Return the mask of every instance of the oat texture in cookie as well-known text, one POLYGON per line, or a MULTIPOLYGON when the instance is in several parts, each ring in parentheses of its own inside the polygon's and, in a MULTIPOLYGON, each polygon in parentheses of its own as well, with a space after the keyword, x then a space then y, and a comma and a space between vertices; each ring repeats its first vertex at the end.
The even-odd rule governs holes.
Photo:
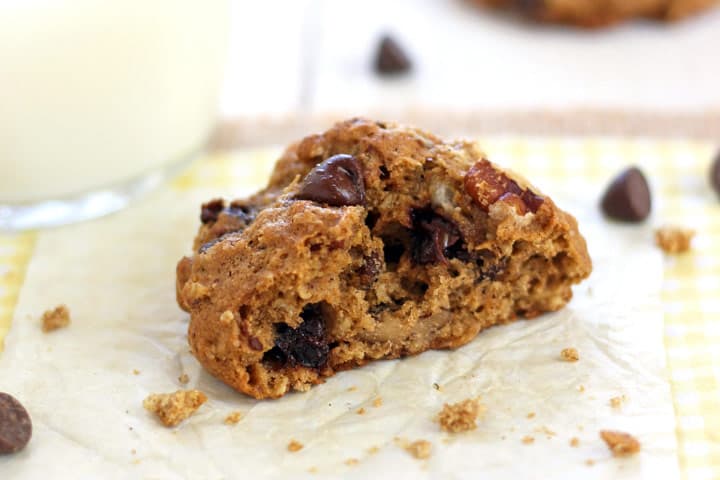
POLYGON ((237 390, 257 398, 277 398, 292 390, 305 391, 340 371, 355 368, 375 360, 405 357, 431 349, 455 348, 466 344, 485 328, 561 309, 572 297, 571 287, 591 274, 591 261, 574 217, 557 208, 552 200, 522 178, 491 163, 474 142, 445 141, 425 131, 390 123, 351 119, 290 146, 277 163, 266 188, 248 198, 232 200, 214 199, 201 206, 201 226, 195 239, 193 255, 183 258, 177 266, 177 300, 191 315, 188 338, 194 356, 212 374, 237 390))

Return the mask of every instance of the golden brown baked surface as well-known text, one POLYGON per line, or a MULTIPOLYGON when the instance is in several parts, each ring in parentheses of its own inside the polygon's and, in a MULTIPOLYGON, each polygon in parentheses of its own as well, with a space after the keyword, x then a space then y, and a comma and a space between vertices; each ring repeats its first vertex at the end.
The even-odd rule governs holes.
POLYGON ((679 20, 688 16, 718 5, 718 0, 470 0, 475 3, 486 6, 513 9, 530 18, 541 21, 571 24, 583 27, 594 28, 610 25, 627 19, 640 17, 668 21, 679 20))
POLYGON ((590 275, 591 261, 574 219, 522 179, 491 164, 473 142, 445 142, 427 132, 394 124, 352 119, 289 147, 278 162, 266 189, 249 198, 228 203, 218 199, 204 204, 193 256, 180 260, 177 270, 177 296, 179 305, 191 314, 188 338, 193 353, 209 372, 238 390, 257 398, 277 398, 292 390, 304 391, 340 370, 357 367, 375 359, 397 358, 431 349, 456 348, 468 342, 486 327, 562 308, 572 296, 571 285, 590 275))

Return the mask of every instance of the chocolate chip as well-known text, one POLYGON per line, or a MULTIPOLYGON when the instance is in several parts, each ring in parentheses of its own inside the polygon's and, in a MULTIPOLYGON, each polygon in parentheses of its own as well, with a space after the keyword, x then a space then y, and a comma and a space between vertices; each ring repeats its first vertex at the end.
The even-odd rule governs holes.
POLYGON ((720 152, 718 152, 711 167, 710 176, 711 185, 720 196, 720 152))
POLYGON ((0 392, 0 454, 6 454, 15 453, 23 449, 29 441, 32 435, 32 423, 29 415, 26 409, 15 398, 8 394, 0 392))
POLYGON ((384 35, 380 40, 375 59, 375 69, 377 73, 384 75, 392 75, 405 73, 409 71, 412 66, 408 57, 404 51, 400 46, 395 39, 388 35, 384 35))
POLYGON ((358 270, 356 273, 358 280, 359 288, 365 290, 369 289, 376 280, 383 267, 383 263, 378 254, 379 253, 373 252, 364 258, 364 263, 358 270))
POLYGON ((221 199, 214 199, 210 201, 203 204, 201 208, 201 214, 200 218, 202 223, 205 224, 212 222, 217 221, 219 214, 224 208, 224 201, 221 199))
POLYGON ((413 248, 413 260, 418 264, 447 263, 447 259, 451 254, 451 249, 460 242, 461 236, 458 228, 454 223, 437 214, 430 209, 420 209, 412 211, 414 241, 413 248))
POLYGON ((602 209, 607 216, 617 220, 629 222, 640 222, 646 219, 651 211, 651 196, 649 187, 644 175, 637 167, 631 167, 620 174, 611 182, 602 198, 601 205, 602 209))
POLYGON ((364 181, 360 164, 356 158, 351 155, 339 154, 326 159, 307 174, 294 198, 301 200, 308 200, 332 206, 365 205, 365 192, 364 181))
POLYGON ((311 304, 306 306, 300 316, 304 320, 295 330, 283 322, 275 325, 275 331, 276 337, 275 346, 263 356, 264 360, 282 364, 288 364, 293 365, 298 364, 310 368, 318 368, 326 364, 329 351, 329 346, 326 338, 325 325, 320 304, 311 304))

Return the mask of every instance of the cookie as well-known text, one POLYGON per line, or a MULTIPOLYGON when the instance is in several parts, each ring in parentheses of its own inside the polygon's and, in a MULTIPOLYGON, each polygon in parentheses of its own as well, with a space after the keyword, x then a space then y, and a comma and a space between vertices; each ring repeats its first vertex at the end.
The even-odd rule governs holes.
POLYGON ((682 19, 691 15, 718 5, 718 0, 471 0, 476 4, 493 7, 511 9, 531 19, 546 22, 570 24, 587 28, 596 28, 611 25, 627 19, 640 17, 665 21, 673 21, 682 19))
POLYGON ((592 265, 575 220, 523 179, 492 164, 475 144, 461 141, 447 142, 419 129, 354 118, 338 124, 323 134, 313 135, 288 148, 277 163, 267 188, 246 200, 215 200, 203 206, 203 223, 196 238, 194 254, 181 260, 177 268, 177 296, 179 305, 191 314, 188 338, 194 356, 212 374, 237 390, 257 398, 277 398, 292 390, 304 391, 339 371, 357 367, 374 360, 404 357, 432 349, 456 348, 469 342, 484 328, 560 309, 572 298, 571 286, 589 275, 592 265))

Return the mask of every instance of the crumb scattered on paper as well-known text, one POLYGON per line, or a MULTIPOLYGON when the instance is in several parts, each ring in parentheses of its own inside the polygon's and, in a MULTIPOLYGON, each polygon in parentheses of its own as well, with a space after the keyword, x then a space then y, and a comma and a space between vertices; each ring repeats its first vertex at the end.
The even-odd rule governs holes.
POLYGON ((579 354, 576 348, 566 348, 561 351, 560 355, 562 360, 569 362, 575 362, 579 360, 579 354))
POLYGON ((318 471, 317 467, 310 467, 308 470, 308 472, 314 474, 318 472, 318 471))
POLYGON ((534 443, 535 440, 534 437, 530 436, 526 436, 521 439, 521 440, 523 444, 530 444, 534 443))
POLYGON ((243 416, 243 413, 239 411, 235 411, 227 415, 224 421, 225 424, 232 425, 239 423, 243 416))
POLYGON ((570 440, 570 446, 573 447, 578 447, 580 443, 580 441, 578 437, 572 437, 570 440))
POLYGON ((304 446, 303 444, 293 439, 289 442, 287 446, 287 450, 291 452, 296 452, 301 450, 304 446))
POLYGON ((44 333, 48 333, 58 329, 67 327, 71 323, 69 308, 63 304, 54 308, 54 309, 45 311, 42 316, 42 330, 44 333))
POLYGON ((628 433, 617 431, 609 431, 605 430, 600 432, 600 435, 615 456, 625 456, 634 454, 640 451, 640 442, 628 433))
POLYGON ((189 377, 185 372, 178 377, 178 381, 182 384, 186 384, 190 381, 189 377))
POLYGON ((619 409, 624 403, 627 399, 625 395, 621 395, 621 396, 612 397, 610 400, 610 404, 612 408, 619 409))
POLYGON ((174 427, 192 415, 201 405, 207 401, 206 395, 198 390, 180 390, 173 393, 165 394, 151 394, 144 400, 143 405, 145 409, 155 414, 166 427, 174 427))
POLYGON ((356 386, 352 386, 347 389, 348 392, 352 392, 357 390, 357 387, 356 386))
POLYGON ((543 425, 535 429, 536 432, 545 434, 546 435, 550 437, 556 435, 556 432, 550 430, 547 426, 543 425))
POLYGON ((430 457, 432 449, 432 443, 426 440, 418 440, 411 443, 404 447, 407 452, 411 454, 414 458, 419 459, 426 459, 430 457))
POLYGON ((380 450, 381 449, 377 446, 372 446, 367 450, 368 454, 375 454, 379 452, 380 450))
POLYGON ((536 412, 531 412, 527 414, 527 418, 530 419, 534 418, 536 414, 534 413, 536 412))
POLYGON ((587 459, 585 462, 586 465, 589 466, 593 466, 595 463, 596 462, 592 459, 587 459))
POLYGON ((355 458, 350 458, 346 460, 345 461, 344 463, 349 466, 353 466, 358 464, 359 462, 359 460, 355 458))
POLYGON ((655 230, 655 236, 656 244, 665 252, 671 254, 682 253, 690 250, 692 240, 696 233, 693 229, 688 229, 672 226, 665 226, 655 230))
POLYGON ((357 414, 361 415, 365 414, 365 408, 361 408, 363 407, 359 408, 356 412, 357 414))
POLYGON ((376 397, 378 398, 375 398, 372 404, 375 408, 382 406, 383 402, 383 401, 381 397, 376 397))
POLYGON ((487 409, 482 405, 477 398, 465 400, 455 404, 448 404, 446 403, 436 418, 442 430, 453 433, 468 431, 476 428, 476 421, 487 409))
POLYGON ((133 369, 132 373, 135 375, 140 375, 141 371, 137 369, 133 369))
POLYGON ((585 392, 585 386, 583 385, 579 385, 577 388, 578 392, 582 393, 585 392))

